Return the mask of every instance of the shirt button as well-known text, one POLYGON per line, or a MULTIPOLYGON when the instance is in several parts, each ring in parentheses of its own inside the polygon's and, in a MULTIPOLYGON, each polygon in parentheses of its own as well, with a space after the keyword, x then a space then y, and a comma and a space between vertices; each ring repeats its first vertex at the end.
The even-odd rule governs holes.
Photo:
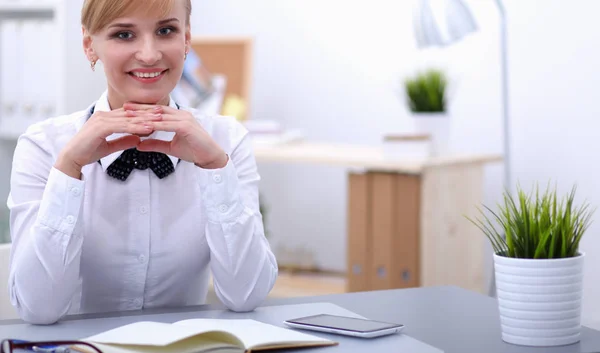
POLYGON ((73 224, 75 221, 75 217, 71 216, 73 215, 68 215, 70 216, 67 216, 66 220, 69 224, 73 224))
POLYGON ((72 195, 75 196, 79 196, 80 194, 80 189, 76 187, 75 187, 71 189, 72 195))
POLYGON ((220 183, 222 180, 222 178, 220 174, 217 174, 213 175, 213 181, 216 183, 220 183))
POLYGON ((145 256, 142 254, 141 256, 140 254, 138 258, 140 263, 144 263, 145 259, 145 256))
POLYGON ((134 301, 135 308, 136 307, 141 307, 142 303, 142 300, 140 298, 136 298, 134 301))
POLYGON ((147 211, 147 207, 143 206, 141 206, 140 209, 140 213, 145 214, 146 214, 148 210, 147 211))
POLYGON ((219 206, 219 211, 222 213, 224 213, 228 211, 228 206, 224 204, 223 204, 219 206))

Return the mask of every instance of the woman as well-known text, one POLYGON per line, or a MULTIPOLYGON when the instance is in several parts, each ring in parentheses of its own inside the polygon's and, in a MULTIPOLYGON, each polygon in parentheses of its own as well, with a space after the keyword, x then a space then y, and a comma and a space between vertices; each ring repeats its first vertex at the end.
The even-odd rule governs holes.
POLYGON ((251 311, 263 301, 273 287, 278 271, 276 261, 265 237, 258 201, 259 176, 246 131, 233 119, 226 117, 204 117, 193 110, 178 106, 169 95, 181 77, 185 57, 190 49, 191 0, 85 0, 82 11, 83 47, 93 70, 98 60, 103 63, 108 85, 106 92, 86 110, 46 120, 31 126, 20 138, 15 151, 9 199, 12 245, 9 286, 11 301, 24 321, 37 324, 51 324, 72 313, 119 311, 145 308, 202 304, 206 298, 209 274, 212 269, 216 294, 227 307, 235 311, 251 311))

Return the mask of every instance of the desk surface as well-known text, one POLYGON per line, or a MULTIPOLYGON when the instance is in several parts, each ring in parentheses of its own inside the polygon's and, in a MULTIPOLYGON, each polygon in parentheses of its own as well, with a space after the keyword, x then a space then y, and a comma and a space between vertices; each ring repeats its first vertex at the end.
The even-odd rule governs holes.
POLYGON ((495 154, 470 154, 433 158, 424 160, 398 159, 392 159, 386 158, 382 148, 376 146, 341 144, 299 141, 282 144, 269 145, 263 144, 256 144, 253 149, 258 162, 277 162, 322 164, 352 168, 360 168, 372 170, 390 171, 417 174, 422 172, 424 168, 430 167, 462 164, 467 163, 478 164, 498 162, 502 161, 502 156, 495 154))
MULTIPOLYGON (((405 323, 405 334, 448 353, 528 353, 533 352, 556 353, 584 353, 600 352, 600 332, 584 327, 580 343, 564 347, 544 348, 523 347, 504 343, 501 338, 497 306, 495 299, 455 287, 432 287, 426 288, 367 292, 311 297, 304 297, 268 300, 264 306, 292 304, 329 302, 370 319, 405 323)), ((222 305, 205 305, 171 310, 157 309, 117 313, 111 314, 77 315, 69 317, 64 321, 80 320, 75 327, 101 327, 105 329, 138 320, 159 320, 167 313, 170 320, 191 317, 202 317, 203 313, 215 317, 215 310, 223 309, 222 305)), ((0 321, 0 339, 19 333, 28 335, 31 340, 44 336, 44 330, 59 330, 61 326, 52 326, 44 327, 24 325, 18 320, 0 321)), ((350 339, 337 346, 310 350, 310 352, 348 352, 359 351, 359 347, 365 348, 365 340, 350 339)), ((260 319, 260 311, 240 314, 216 311, 218 316, 226 316, 239 315, 239 317, 260 319)), ((372 342, 380 350, 382 341, 372 342)), ((339 336, 324 335, 339 341, 339 336)))

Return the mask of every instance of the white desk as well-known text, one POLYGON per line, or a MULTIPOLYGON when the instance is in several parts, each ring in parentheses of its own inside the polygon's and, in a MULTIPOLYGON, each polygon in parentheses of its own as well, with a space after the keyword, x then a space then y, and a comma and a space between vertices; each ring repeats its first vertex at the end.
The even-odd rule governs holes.
POLYGON ((45 326, 26 325, 19 320, 0 321, 0 338, 14 338, 30 340, 46 340, 77 339, 99 333, 123 325, 140 321, 174 322, 179 320, 197 318, 241 319, 246 318, 281 326, 284 319, 325 312, 342 315, 347 311, 375 320, 404 323, 406 327, 402 335, 393 335, 369 340, 315 332, 311 334, 339 341, 340 345, 332 347, 290 350, 280 350, 280 352, 318 353, 355 352, 392 352, 423 353, 432 351, 421 345, 407 345, 402 342, 408 339, 419 341, 448 353, 591 353, 600 351, 600 332, 586 327, 581 329, 581 342, 572 345, 557 347, 527 347, 508 344, 502 341, 496 299, 452 287, 410 289, 279 299, 270 299, 255 311, 244 313, 236 313, 225 310, 222 305, 198 306, 179 308, 149 309, 116 313, 74 315, 66 318, 60 324, 45 326), (334 308, 326 303, 334 304, 340 308, 334 308))
POLYGON ((388 160, 379 147, 307 142, 295 142, 281 145, 255 145, 255 155, 258 162, 283 163, 300 163, 335 166, 348 168, 348 227, 347 271, 348 292, 438 285, 453 285, 483 293, 487 291, 483 253, 485 237, 463 215, 475 216, 477 209, 483 202, 484 165, 502 161, 502 156, 493 154, 451 156, 424 160, 388 160))

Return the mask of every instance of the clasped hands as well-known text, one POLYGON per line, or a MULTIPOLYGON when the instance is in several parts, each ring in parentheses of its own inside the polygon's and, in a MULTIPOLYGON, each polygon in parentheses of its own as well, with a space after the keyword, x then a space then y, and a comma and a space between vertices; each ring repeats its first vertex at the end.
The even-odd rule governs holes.
POLYGON ((171 141, 166 141, 154 139, 147 139, 137 144, 137 149, 141 151, 152 151, 165 153, 193 163, 202 168, 211 169, 224 167, 229 158, 221 148, 200 125, 190 112, 173 108, 169 106, 126 103, 122 109, 138 116, 145 116, 150 115, 150 120, 143 123, 151 132, 158 130, 176 133, 171 141))
POLYGON ((69 142, 62 151, 55 166, 71 176, 79 178, 82 167, 113 153, 135 147, 141 151, 149 151, 165 153, 195 164, 196 166, 206 169, 223 168, 227 163, 229 157, 196 120, 190 112, 162 105, 156 105, 125 103, 122 108, 106 111, 96 111, 88 120, 83 127, 69 142), (140 136, 146 136, 155 131, 166 131, 176 133, 171 141, 152 139, 141 140, 140 136), (110 141, 105 139, 114 133, 125 133, 126 135, 110 141))

